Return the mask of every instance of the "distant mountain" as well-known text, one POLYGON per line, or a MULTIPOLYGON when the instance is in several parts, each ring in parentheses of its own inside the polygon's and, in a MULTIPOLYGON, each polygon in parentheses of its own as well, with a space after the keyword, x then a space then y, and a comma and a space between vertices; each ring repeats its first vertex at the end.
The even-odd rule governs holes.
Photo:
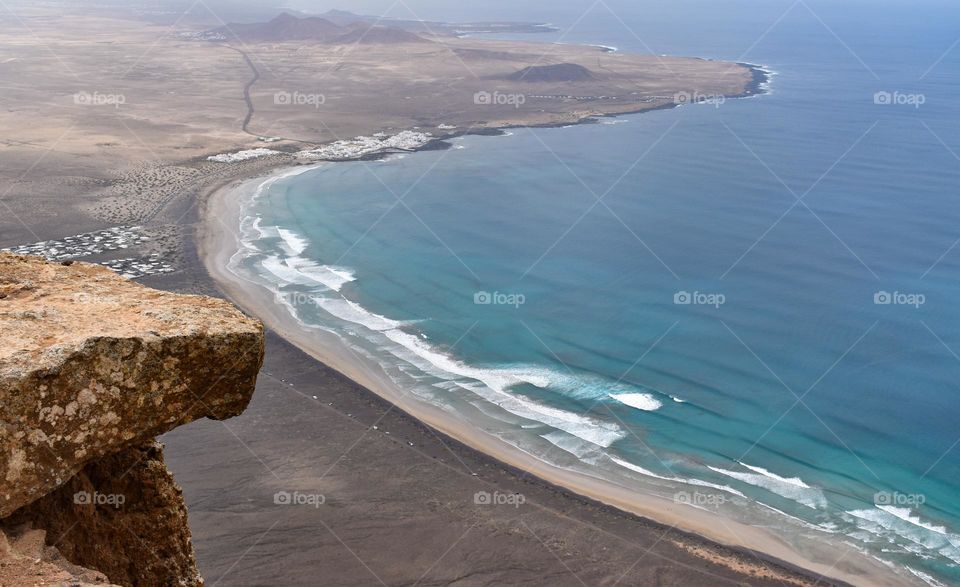
POLYGON ((406 43, 426 43, 431 42, 415 33, 400 29, 382 26, 370 26, 360 23, 354 23, 352 31, 336 38, 335 42, 341 44, 383 44, 406 43))
POLYGON ((510 81, 527 82, 566 82, 587 81, 595 78, 594 74, 587 68, 577 64, 569 63, 526 67, 505 77, 510 81))
POLYGON ((421 43, 430 42, 414 33, 402 29, 384 26, 372 26, 353 14, 340 11, 332 11, 323 16, 298 18, 285 12, 266 23, 238 24, 230 24, 208 32, 209 38, 229 40, 239 37, 242 41, 261 42, 308 41, 335 44, 345 44, 360 43, 364 44, 421 43))
POLYGON ((448 23, 436 21, 410 20, 369 15, 362 15, 343 10, 333 9, 317 16, 343 27, 350 27, 360 23, 365 23, 369 26, 383 26, 393 29, 400 29, 429 37, 440 36, 461 36, 469 34, 495 33, 512 34, 555 32, 560 30, 547 24, 518 22, 485 22, 463 23, 448 23))
POLYGON ((323 18, 317 17, 298 18, 284 12, 267 23, 235 24, 229 24, 212 32, 222 34, 227 40, 232 40, 235 36, 245 41, 281 41, 302 40, 325 41, 345 33, 345 29, 323 18))
POLYGON ((345 27, 360 22, 370 22, 370 17, 361 16, 347 11, 333 9, 318 16, 336 24, 345 27))

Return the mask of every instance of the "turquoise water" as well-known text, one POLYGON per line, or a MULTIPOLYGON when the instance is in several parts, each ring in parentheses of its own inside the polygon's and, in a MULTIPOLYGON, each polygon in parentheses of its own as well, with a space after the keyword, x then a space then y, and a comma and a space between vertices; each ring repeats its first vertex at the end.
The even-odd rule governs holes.
MULTIPOLYGON (((644 12, 612 2, 620 21, 602 8, 586 16, 562 41, 610 44, 626 51, 669 53, 760 63, 775 71, 770 95, 620 118, 606 123, 560 129, 515 129, 509 136, 457 138, 454 149, 368 162, 332 164, 273 182, 248 209, 246 251, 235 259, 236 271, 271 287, 299 320, 339 333, 356 352, 377 361, 410 393, 441 406, 545 460, 774 529, 803 551, 819 543, 846 542, 933 584, 960 584, 960 469, 958 296, 960 149, 960 49, 944 54, 956 39, 960 16, 945 3, 746 4, 724 11, 690 3, 644 12), (874 93, 924 96, 922 106, 875 104, 874 93)), ((488 18, 550 20, 568 26, 580 16, 529 5, 522 14, 504 9, 488 18)))

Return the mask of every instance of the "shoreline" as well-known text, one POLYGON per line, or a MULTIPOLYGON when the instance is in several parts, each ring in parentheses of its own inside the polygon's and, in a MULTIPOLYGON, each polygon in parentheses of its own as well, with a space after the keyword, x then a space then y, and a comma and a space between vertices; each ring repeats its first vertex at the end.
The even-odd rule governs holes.
MULTIPOLYGON (((447 149, 452 146, 446 141, 463 136, 501 136, 511 129, 522 128, 565 128, 571 126, 590 124, 597 124, 604 119, 612 119, 627 116, 638 115, 663 110, 671 110, 685 105, 674 102, 667 102, 654 106, 613 113, 590 114, 574 121, 567 121, 537 124, 511 124, 489 127, 485 127, 444 135, 411 152, 430 150, 447 149)), ((777 74, 763 65, 744 62, 735 62, 738 66, 746 67, 751 73, 751 80, 740 94, 724 95, 724 99, 743 99, 766 95, 770 93, 769 86, 773 76, 777 74)), ((597 45, 590 45, 596 47, 602 47, 597 45)))
MULTIPOLYGON (((495 122, 488 126, 473 125, 464 130, 457 130, 435 136, 419 147, 408 149, 389 147, 350 158, 318 158, 309 162, 297 163, 297 165, 310 165, 318 163, 329 163, 355 161, 378 161, 395 154, 412 153, 423 151, 446 150, 453 147, 451 140, 466 136, 503 136, 508 130, 521 128, 538 129, 563 128, 587 124, 598 124, 603 120, 677 108, 683 106, 704 103, 699 101, 688 104, 669 101, 655 105, 639 107, 618 112, 592 113, 570 120, 536 123, 505 123, 495 122)), ((776 72, 764 65, 745 62, 730 62, 750 70, 751 79, 740 93, 721 96, 726 100, 746 99, 771 94, 770 85, 776 72)), ((300 151, 286 150, 281 147, 280 154, 295 157, 300 151)), ((322 147, 328 143, 310 143, 316 147, 322 147)), ((305 143, 303 141, 292 139, 284 139, 293 142, 305 143)), ((599 45, 589 45, 593 47, 604 47, 599 45)))
POLYGON ((311 356, 407 414, 414 420, 486 456, 501 466, 532 474, 541 482, 582 499, 601 504, 654 524, 679 529, 692 541, 715 543, 748 560, 757 559, 820 581, 842 584, 903 585, 903 578, 866 560, 859 568, 847 561, 855 570, 848 572, 809 560, 773 533, 714 514, 683 506, 653 495, 640 494, 621 485, 586 474, 556 467, 492 435, 473 428, 435 406, 410 397, 375 362, 359 358, 334 334, 318 328, 304 329, 280 306, 275 303, 270 292, 233 274, 226 266, 239 247, 239 228, 243 205, 256 188, 275 178, 308 171, 321 163, 309 165, 280 166, 267 175, 261 173, 215 186, 208 192, 200 214, 198 255, 211 278, 229 299, 262 320, 280 336, 311 356))

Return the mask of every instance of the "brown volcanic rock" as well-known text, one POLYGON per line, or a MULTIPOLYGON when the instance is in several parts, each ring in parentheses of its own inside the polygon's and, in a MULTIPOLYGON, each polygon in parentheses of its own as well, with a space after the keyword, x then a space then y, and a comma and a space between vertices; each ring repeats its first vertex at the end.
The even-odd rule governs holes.
POLYGON ((14 527, 0 528, 0 586, 52 586, 65 587, 119 587, 100 572, 78 566, 67 561, 55 547, 45 546, 47 535, 45 531, 32 528, 28 523, 14 527))
POLYGON ((20 509, 3 523, 9 527, 17 527, 22 523, 43 529, 61 555, 76 565, 101 572, 113 582, 121 585, 198 587, 204 584, 198 571, 181 490, 174 482, 163 461, 162 444, 147 441, 144 445, 130 448, 87 465, 67 483, 52 493, 20 509))
POLYGON ((587 81, 595 78, 594 74, 584 66, 572 63, 561 63, 550 65, 526 67, 505 77, 510 81, 527 82, 570 82, 587 81))
POLYGON ((332 43, 343 44, 389 44, 412 43, 431 43, 433 42, 412 32, 397 28, 382 26, 370 26, 363 23, 352 26, 352 31, 334 39, 332 43))
POLYGON ((249 403, 263 356, 263 326, 222 300, 155 291, 121 278, 103 267, 79 263, 67 266, 33 258, 0 253, 0 518, 58 488, 90 462, 150 440, 168 430, 203 417, 222 419, 240 414, 249 403))
POLYGON ((283 13, 266 23, 238 24, 230 24, 215 30, 231 41, 235 36, 243 40, 257 42, 308 41, 326 41, 346 33, 349 30, 323 18, 317 17, 298 18, 287 13, 283 13))

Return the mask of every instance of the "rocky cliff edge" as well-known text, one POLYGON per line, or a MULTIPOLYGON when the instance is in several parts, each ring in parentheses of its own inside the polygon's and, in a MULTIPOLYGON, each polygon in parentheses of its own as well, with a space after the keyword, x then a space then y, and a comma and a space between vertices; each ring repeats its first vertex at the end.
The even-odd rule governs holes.
POLYGON ((153 441, 158 435, 199 418, 225 419, 240 414, 250 401, 264 354, 263 326, 222 300, 156 291, 122 278, 102 267, 80 263, 51 263, 41 259, 0 253, 0 529, 8 536, 35 536, 38 528, 70 563, 100 571, 112 582, 124 585, 198 585, 203 583, 197 573, 181 494, 163 465, 162 447, 153 441))

